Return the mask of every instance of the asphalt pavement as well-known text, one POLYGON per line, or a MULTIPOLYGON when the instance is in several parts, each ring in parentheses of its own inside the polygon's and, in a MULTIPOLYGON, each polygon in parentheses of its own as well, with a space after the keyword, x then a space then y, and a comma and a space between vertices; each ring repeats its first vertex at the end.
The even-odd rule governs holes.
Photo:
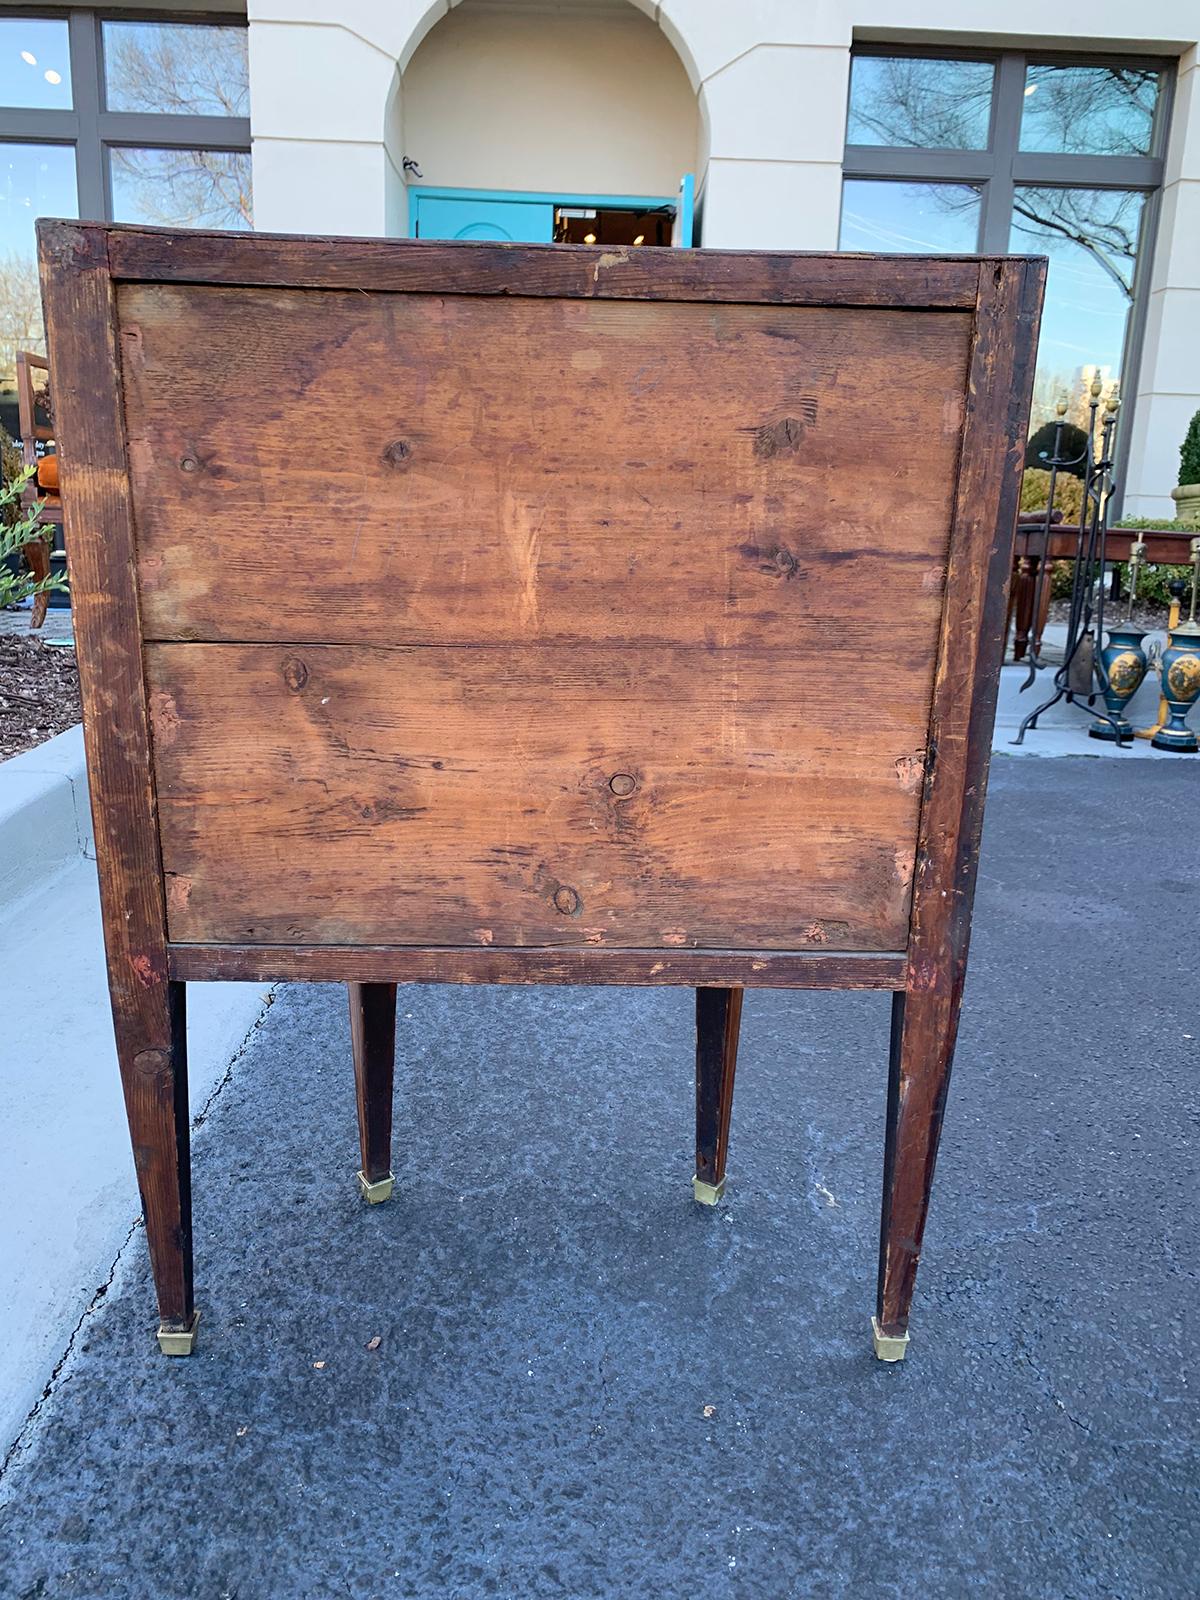
POLYGON ((1200 1486, 1191 1377, 1196 1340, 1195 1162, 1200 763, 1080 759, 1021 761, 995 757, 968 991, 907 1361, 884 1367, 870 1354, 889 1009, 883 995, 750 993, 745 1010, 726 1202, 710 1212, 691 1203, 692 1001, 688 990, 407 988, 400 991, 395 1199, 368 1210, 355 1196, 357 1153, 344 991, 320 986, 281 989, 194 1135, 199 1343, 190 1361, 158 1356, 143 1233, 134 1232, 0 1475, 0 1595, 28 1600, 173 1594, 193 1600, 477 1600, 696 1600, 902 1596, 1179 1597, 1196 1593, 1200 1486))

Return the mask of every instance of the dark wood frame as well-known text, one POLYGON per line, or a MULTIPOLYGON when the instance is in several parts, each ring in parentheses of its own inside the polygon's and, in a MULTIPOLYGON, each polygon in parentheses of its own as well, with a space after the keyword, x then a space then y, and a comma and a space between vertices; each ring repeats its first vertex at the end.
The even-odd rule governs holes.
POLYGON ((458 245, 157 231, 42 221, 39 242, 50 344, 107 956, 120 1063, 160 1305, 160 1341, 169 1354, 189 1350, 194 1337, 183 984, 194 979, 301 979, 351 983, 365 1184, 385 1180, 384 1116, 389 1117, 394 984, 405 981, 674 984, 724 992, 697 1003, 697 1145, 713 1188, 723 1181, 742 986, 881 989, 895 993, 875 1347, 884 1360, 902 1356, 961 1002, 1044 267, 1041 258, 896 258, 643 250, 617 256, 590 247, 458 245), (937 657, 907 948, 881 954, 798 951, 234 946, 172 944, 168 937, 135 571, 135 534, 125 442, 113 285, 121 280, 561 297, 759 302, 784 305, 958 309, 974 315, 960 461, 937 657))

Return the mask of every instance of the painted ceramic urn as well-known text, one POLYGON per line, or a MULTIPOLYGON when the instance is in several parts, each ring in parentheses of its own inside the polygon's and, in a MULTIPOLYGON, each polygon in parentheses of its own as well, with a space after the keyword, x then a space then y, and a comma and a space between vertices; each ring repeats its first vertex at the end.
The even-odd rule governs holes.
POLYGON ((1189 622, 1180 624, 1173 630, 1169 647, 1163 653, 1161 670, 1163 695, 1169 711, 1168 721, 1152 739, 1154 748, 1193 754, 1200 748, 1196 733, 1186 725, 1186 717, 1200 695, 1200 624, 1189 622))
POLYGON ((1108 634, 1108 643, 1099 656, 1107 682, 1103 695, 1106 708, 1112 721, 1096 720, 1088 729, 1090 737, 1111 742, 1133 738, 1134 729, 1124 714, 1125 707, 1141 685, 1147 670, 1147 657, 1142 645, 1144 630, 1127 624, 1110 627, 1108 634))

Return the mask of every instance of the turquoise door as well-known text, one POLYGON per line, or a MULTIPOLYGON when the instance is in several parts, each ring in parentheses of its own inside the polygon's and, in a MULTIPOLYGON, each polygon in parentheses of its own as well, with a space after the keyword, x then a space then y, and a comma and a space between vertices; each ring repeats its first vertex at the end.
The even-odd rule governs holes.
POLYGON ((416 206, 414 236, 423 239, 489 240, 552 243, 554 222, 554 203, 497 198, 451 197, 418 195, 414 197, 416 206))

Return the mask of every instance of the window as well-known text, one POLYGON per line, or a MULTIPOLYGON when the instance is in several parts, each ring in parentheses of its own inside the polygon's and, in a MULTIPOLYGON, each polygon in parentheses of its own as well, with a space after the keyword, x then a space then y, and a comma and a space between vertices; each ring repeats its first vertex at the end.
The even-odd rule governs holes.
POLYGON ((16 422, 12 394, 17 349, 44 350, 33 224, 38 216, 74 216, 176 226, 247 228, 252 225, 246 29, 224 17, 218 22, 108 19, 95 12, 72 10, 69 14, 0 17, 0 420, 15 434, 16 422))
MULTIPOLYGON (((1051 418, 1058 398, 1067 398, 1073 421, 1084 384, 1097 368, 1106 386, 1133 372, 1139 331, 1138 290, 1148 271, 1147 248, 1162 171, 1170 71, 1161 60, 1075 60, 1014 52, 905 52, 882 47, 860 49, 852 60, 840 244, 843 249, 870 251, 1007 252, 1045 254, 1050 261, 1036 376, 1032 428, 1051 418)), ((1127 447, 1131 421, 1126 413, 1120 435, 1127 447)))

